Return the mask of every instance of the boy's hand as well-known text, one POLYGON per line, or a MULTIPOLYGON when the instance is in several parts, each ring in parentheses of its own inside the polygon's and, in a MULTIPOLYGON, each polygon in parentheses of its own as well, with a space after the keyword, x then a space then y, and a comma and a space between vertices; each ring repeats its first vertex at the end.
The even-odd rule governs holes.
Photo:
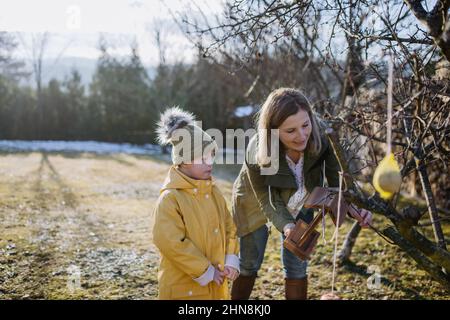
MULTIPOLYGON (((217 268, 213 268, 215 269, 214 272, 213 280, 218 286, 222 285, 224 278, 224 272, 217 268)), ((220 269, 220 264, 219 267, 220 269)))
POLYGON ((239 274, 238 270, 230 266, 225 266, 224 270, 223 272, 226 277, 232 281, 233 281, 237 278, 239 274))

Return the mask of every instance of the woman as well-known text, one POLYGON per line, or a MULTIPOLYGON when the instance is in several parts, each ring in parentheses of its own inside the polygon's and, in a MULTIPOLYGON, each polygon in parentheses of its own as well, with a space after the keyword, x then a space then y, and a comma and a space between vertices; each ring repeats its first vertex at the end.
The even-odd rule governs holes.
MULTIPOLYGON (((245 161, 233 187, 232 203, 233 215, 240 241, 240 275, 233 284, 231 296, 233 300, 249 299, 259 269, 262 263, 269 232, 266 222, 270 221, 281 234, 283 240, 289 235, 299 218, 309 223, 313 217, 313 210, 303 208, 303 203, 307 195, 317 186, 323 186, 323 171, 330 187, 339 187, 338 177, 339 165, 318 121, 315 116, 307 99, 300 91, 288 88, 279 88, 270 94, 259 112, 257 121, 258 133, 251 139, 247 148, 245 161), (270 149, 271 129, 278 129, 279 147, 277 172, 272 175, 263 175, 262 171, 272 160, 267 155, 270 149)), ((307 299, 307 261, 303 261, 282 246, 282 259, 285 276, 285 299, 307 299)), ((362 209, 351 212, 352 216, 360 215, 363 227, 370 223, 372 215, 369 211, 362 209)))

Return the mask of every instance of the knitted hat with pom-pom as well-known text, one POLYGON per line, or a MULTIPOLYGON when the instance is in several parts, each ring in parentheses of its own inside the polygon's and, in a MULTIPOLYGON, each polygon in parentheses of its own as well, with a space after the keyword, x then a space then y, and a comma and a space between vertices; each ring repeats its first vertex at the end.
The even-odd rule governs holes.
POLYGON ((157 125, 157 138, 160 145, 172 144, 172 160, 173 164, 178 165, 182 163, 201 163, 202 158, 209 155, 213 151, 217 152, 218 148, 217 144, 212 137, 195 124, 195 118, 192 113, 185 111, 178 107, 172 107, 163 112, 157 125))

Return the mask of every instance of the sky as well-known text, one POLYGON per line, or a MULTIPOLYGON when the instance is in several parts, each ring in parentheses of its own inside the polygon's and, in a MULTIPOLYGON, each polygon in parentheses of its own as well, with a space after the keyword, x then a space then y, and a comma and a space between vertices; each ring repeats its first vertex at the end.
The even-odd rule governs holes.
MULTIPOLYGON (((130 51, 130 44, 135 40, 138 45, 141 58, 146 66, 156 66, 159 62, 159 56, 154 35, 155 24, 162 25, 164 43, 167 48, 166 57, 166 62, 171 63, 178 61, 190 62, 196 52, 192 45, 180 31, 169 11, 175 14, 186 13, 196 15, 194 1, 208 15, 220 14, 223 9, 223 0, 37 0, 0 0, 0 31, 8 31, 16 34, 20 46, 16 52, 17 58, 31 59, 31 40, 34 35, 47 31, 51 34, 45 55, 45 59, 56 59, 60 57, 75 57, 97 59, 99 55, 98 45, 100 34, 115 47, 110 52, 117 55, 128 55, 130 51)), ((429 0, 425 2, 431 8, 434 4, 435 0, 429 0)), ((322 27, 322 31, 326 33, 326 27, 322 27)))
MULTIPOLYGON (((22 58, 29 58, 32 35, 48 32, 50 36, 45 56, 51 58, 62 56, 79 57, 96 59, 99 55, 97 47, 99 37, 101 33, 109 42, 114 43, 113 53, 119 55, 127 55, 130 51, 130 44, 134 39, 138 43, 140 55, 144 63, 150 65, 156 65, 159 61, 158 49, 155 45, 154 24, 162 24, 164 40, 167 47, 167 58, 168 62, 175 60, 190 60, 195 51, 187 39, 183 36, 174 22, 170 13, 192 12, 192 1, 182 0, 41 0, 37 1, 29 0, 0 0, 0 30, 14 33, 19 40, 20 46, 17 54, 22 58)), ((222 4, 221 0, 195 0, 206 13, 216 13, 221 12, 222 4)))

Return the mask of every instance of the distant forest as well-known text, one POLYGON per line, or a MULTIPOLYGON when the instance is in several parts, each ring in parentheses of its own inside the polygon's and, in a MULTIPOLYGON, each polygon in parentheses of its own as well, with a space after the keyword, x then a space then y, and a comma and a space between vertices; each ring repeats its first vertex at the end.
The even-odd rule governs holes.
MULTIPOLYGON (((85 88, 79 72, 75 69, 62 81, 54 79, 44 84, 42 80, 43 74, 42 60, 45 38, 40 39, 42 48, 36 40, 34 51, 37 53, 31 70, 25 70, 24 63, 14 57, 18 42, 10 33, 0 32, 0 139, 41 140, 93 140, 117 142, 146 143, 155 143, 155 124, 161 111, 168 106, 178 105, 193 112, 203 123, 204 128, 217 128, 221 130, 228 128, 241 127, 244 122, 234 116, 236 106, 260 104, 271 89, 279 86, 296 84, 300 87, 311 87, 310 93, 315 85, 308 83, 307 73, 300 75, 304 61, 294 59, 281 48, 270 53, 264 53, 248 63, 259 70, 260 81, 255 85, 253 75, 243 68, 235 65, 225 55, 215 60, 207 59, 200 52, 193 63, 187 64, 181 61, 172 65, 161 63, 157 66, 155 76, 151 79, 142 63, 136 45, 130 45, 129 56, 120 58, 110 55, 108 43, 99 41, 99 56, 95 72, 89 85, 85 88), (24 77, 31 77, 35 86, 24 85, 20 80, 24 77), (287 67, 284 71, 281 66, 287 67)), ((246 119, 246 125, 251 124, 251 119, 246 119)))

